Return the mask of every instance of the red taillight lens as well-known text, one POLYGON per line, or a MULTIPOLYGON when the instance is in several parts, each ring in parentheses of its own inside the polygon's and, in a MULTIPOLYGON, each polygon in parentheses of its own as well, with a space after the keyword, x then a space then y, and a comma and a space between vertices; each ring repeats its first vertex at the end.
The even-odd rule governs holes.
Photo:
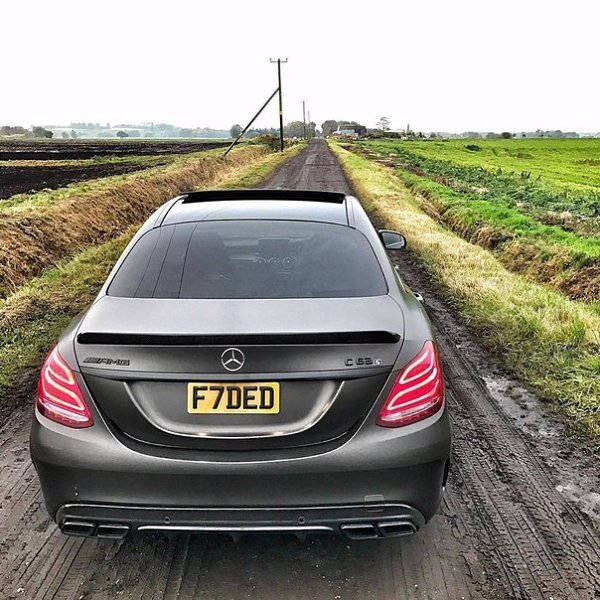
POLYGON ((397 427, 407 425, 424 419, 438 412, 444 404, 444 387, 442 370, 437 350, 432 341, 427 341, 420 352, 405 366, 398 376, 378 417, 377 424, 386 427, 397 427))
POLYGON ((42 415, 54 421, 73 428, 84 428, 93 425, 93 420, 73 372, 58 352, 56 345, 46 359, 42 367, 38 383, 37 408, 42 415))

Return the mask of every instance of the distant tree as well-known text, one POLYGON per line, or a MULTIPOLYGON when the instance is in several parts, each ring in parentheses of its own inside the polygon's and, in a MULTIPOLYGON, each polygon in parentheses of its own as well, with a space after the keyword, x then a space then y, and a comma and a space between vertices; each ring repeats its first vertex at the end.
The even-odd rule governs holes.
POLYGON ((179 137, 186 138, 190 138, 194 137, 194 133, 193 129, 189 128, 182 128, 180 129, 179 130, 179 137))
POLYGON ((128 138, 129 136, 130 135, 126 132, 121 130, 119 130, 116 134, 117 137, 121 139, 128 138))
POLYGON ((501 137, 504 139, 511 139, 513 136, 513 134, 505 131, 501 133, 501 137))
MULTIPOLYGON (((98 123, 77 122, 73 122, 68 126, 74 129, 99 129, 103 127, 98 123)), ((110 124, 107 124, 107 128, 110 128, 110 124)))
POLYGON ((377 123, 376 124, 376 128, 380 130, 385 132, 390 130, 390 122, 388 118, 386 117, 381 117, 377 123))
POLYGON ((230 137, 235 139, 236 138, 240 135, 242 131, 242 127, 238 124, 234 124, 230 129, 230 137))
POLYGON ((355 121, 339 121, 338 124, 340 130, 348 129, 346 130, 352 130, 359 135, 365 135, 367 132, 367 127, 355 121))
POLYGON ((75 130, 71 130, 70 133, 71 140, 72 139, 78 139, 79 136, 75 130))
POLYGON ((279 130, 272 128, 252 128, 246 132, 245 136, 249 138, 255 138, 261 136, 267 136, 272 135, 279 136, 279 130))
POLYGON ((43 127, 39 126, 34 126, 32 129, 33 135, 34 137, 39 138, 47 138, 49 139, 53 137, 53 133, 43 127))
POLYGON ((290 138, 304 138, 304 123, 301 121, 294 121, 289 123, 284 126, 284 136, 290 138))
POLYGON ((338 129, 338 122, 335 120, 327 120, 321 124, 321 129, 324 137, 331 135, 332 133, 338 129))
POLYGON ((24 135, 30 133, 28 130, 23 127, 19 126, 13 126, 5 125, 0 128, 0 136, 19 135, 24 135))
POLYGON ((61 137, 64 139, 69 139, 69 136, 68 132, 64 131, 61 132, 61 137))

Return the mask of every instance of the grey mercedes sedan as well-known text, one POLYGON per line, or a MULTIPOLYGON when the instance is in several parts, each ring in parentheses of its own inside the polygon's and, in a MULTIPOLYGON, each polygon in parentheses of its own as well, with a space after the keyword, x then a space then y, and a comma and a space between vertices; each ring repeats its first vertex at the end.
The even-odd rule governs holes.
POLYGON ((118 538, 134 531, 294 532, 337 532, 358 539, 409 535, 419 530, 437 510, 448 474, 451 436, 438 348, 423 306, 401 279, 387 255, 406 246, 402 234, 375 230, 356 198, 334 193, 270 190, 191 192, 167 202, 148 219, 123 253, 92 305, 72 322, 47 357, 41 371, 31 436, 31 451, 49 513, 65 534, 118 538))

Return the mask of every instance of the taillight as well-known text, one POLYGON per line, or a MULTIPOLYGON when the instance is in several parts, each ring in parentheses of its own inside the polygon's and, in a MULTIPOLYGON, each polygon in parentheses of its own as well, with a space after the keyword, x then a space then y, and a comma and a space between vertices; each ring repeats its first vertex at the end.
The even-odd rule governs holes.
POLYGON ((56 345, 46 359, 42 367, 38 383, 37 400, 37 408, 42 415, 54 421, 73 428, 84 428, 93 425, 93 419, 75 377, 74 373, 61 356, 56 345))
POLYGON ((444 387, 442 370, 437 350, 432 341, 427 341, 421 350, 402 370, 396 379, 387 399, 378 416, 377 424, 386 427, 397 427, 407 425, 424 419, 438 412, 444 404, 444 387))

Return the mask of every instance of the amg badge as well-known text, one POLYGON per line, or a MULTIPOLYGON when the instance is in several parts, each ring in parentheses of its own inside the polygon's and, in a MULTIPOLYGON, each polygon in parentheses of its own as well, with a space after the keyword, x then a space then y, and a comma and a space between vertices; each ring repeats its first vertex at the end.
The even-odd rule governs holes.
POLYGON ((130 366, 130 359, 116 359, 101 357, 88 357, 83 360, 84 363, 99 364, 121 366, 130 366))

